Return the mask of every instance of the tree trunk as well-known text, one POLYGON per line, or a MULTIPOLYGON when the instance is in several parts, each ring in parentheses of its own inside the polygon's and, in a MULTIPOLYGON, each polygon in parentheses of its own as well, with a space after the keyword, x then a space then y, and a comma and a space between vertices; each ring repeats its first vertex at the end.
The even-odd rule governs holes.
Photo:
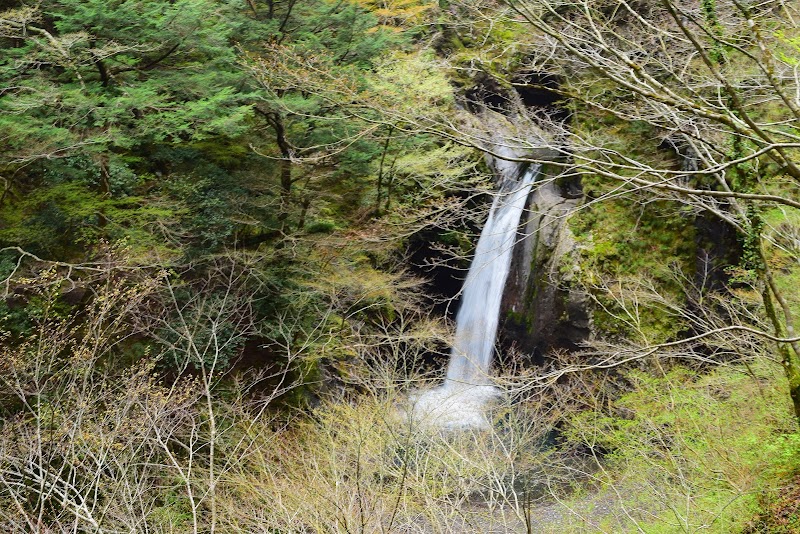
POLYGON ((784 337, 790 341, 776 343, 781 359, 781 363, 788 381, 789 390, 796 418, 800 425, 800 344, 796 339, 793 314, 790 306, 783 296, 780 290, 775 282, 770 269, 766 262, 762 241, 760 250, 761 254, 762 265, 759 273, 764 283, 762 297, 767 315, 772 325, 776 337, 784 337), (778 313, 778 306, 782 310, 783 322, 778 313))
POLYGON ((276 135, 276 142, 281 153, 280 174, 280 203, 278 216, 277 218, 280 225, 280 230, 284 235, 288 230, 288 221, 293 181, 292 176, 292 161, 293 151, 291 146, 286 137, 285 128, 280 115, 276 112, 266 112, 257 108, 274 130, 276 135))
POLYGON ((390 126, 383 148, 380 160, 379 169, 377 179, 376 190, 375 215, 376 217, 380 216, 381 212, 382 190, 384 174, 384 166, 386 157, 394 128, 394 126, 390 126))

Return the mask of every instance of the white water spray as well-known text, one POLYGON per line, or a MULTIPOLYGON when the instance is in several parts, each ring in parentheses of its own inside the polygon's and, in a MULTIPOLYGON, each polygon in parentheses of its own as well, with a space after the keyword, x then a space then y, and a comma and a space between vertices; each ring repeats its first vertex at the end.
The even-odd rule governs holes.
POLYGON ((419 394, 413 399, 413 415, 425 423, 445 428, 486 428, 489 424, 484 413, 486 403, 498 395, 497 389, 491 385, 490 370, 499 320, 499 310, 516 240, 517 228, 531 187, 539 172, 539 165, 528 167, 520 180, 505 178, 492 205, 488 219, 481 233, 464 286, 461 305, 456 320, 456 334, 445 381, 441 387, 419 394))

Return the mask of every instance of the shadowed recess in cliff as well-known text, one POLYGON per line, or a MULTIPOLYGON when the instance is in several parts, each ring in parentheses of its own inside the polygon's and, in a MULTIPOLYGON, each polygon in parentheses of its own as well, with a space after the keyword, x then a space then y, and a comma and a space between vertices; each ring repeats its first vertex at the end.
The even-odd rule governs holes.
POLYGON ((500 305, 517 235, 517 229, 530 189, 539 172, 539 165, 530 166, 519 178, 519 166, 515 164, 497 165, 502 175, 500 191, 493 202, 488 219, 481 233, 464 286, 462 301, 456 320, 456 332, 445 382, 438 388, 419 394, 412 399, 414 417, 443 428, 484 428, 489 425, 484 413, 485 403, 498 394, 489 377, 498 325, 500 305))

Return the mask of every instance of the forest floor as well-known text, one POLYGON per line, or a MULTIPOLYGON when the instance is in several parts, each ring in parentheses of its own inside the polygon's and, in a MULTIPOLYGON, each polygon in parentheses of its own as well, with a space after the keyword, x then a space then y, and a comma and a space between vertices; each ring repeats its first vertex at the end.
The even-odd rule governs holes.
POLYGON ((800 534, 800 473, 787 484, 780 488, 776 494, 765 496, 763 510, 753 526, 745 531, 745 534, 760 534, 764 533, 787 534, 800 534))

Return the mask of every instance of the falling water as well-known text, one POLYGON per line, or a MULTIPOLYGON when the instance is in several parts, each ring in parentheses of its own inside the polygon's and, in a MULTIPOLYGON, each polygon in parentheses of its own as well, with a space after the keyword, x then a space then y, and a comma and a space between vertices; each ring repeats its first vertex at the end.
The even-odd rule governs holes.
POLYGON ((492 386, 489 375, 499 320, 500 305, 511 262, 518 226, 530 188, 539 171, 539 166, 530 166, 520 179, 506 179, 494 201, 487 221, 481 233, 463 289, 461 306, 456 319, 456 332, 445 382, 441 387, 419 394, 414 400, 414 415, 443 428, 485 428, 488 424, 484 412, 485 403, 497 396, 497 390, 492 386))

